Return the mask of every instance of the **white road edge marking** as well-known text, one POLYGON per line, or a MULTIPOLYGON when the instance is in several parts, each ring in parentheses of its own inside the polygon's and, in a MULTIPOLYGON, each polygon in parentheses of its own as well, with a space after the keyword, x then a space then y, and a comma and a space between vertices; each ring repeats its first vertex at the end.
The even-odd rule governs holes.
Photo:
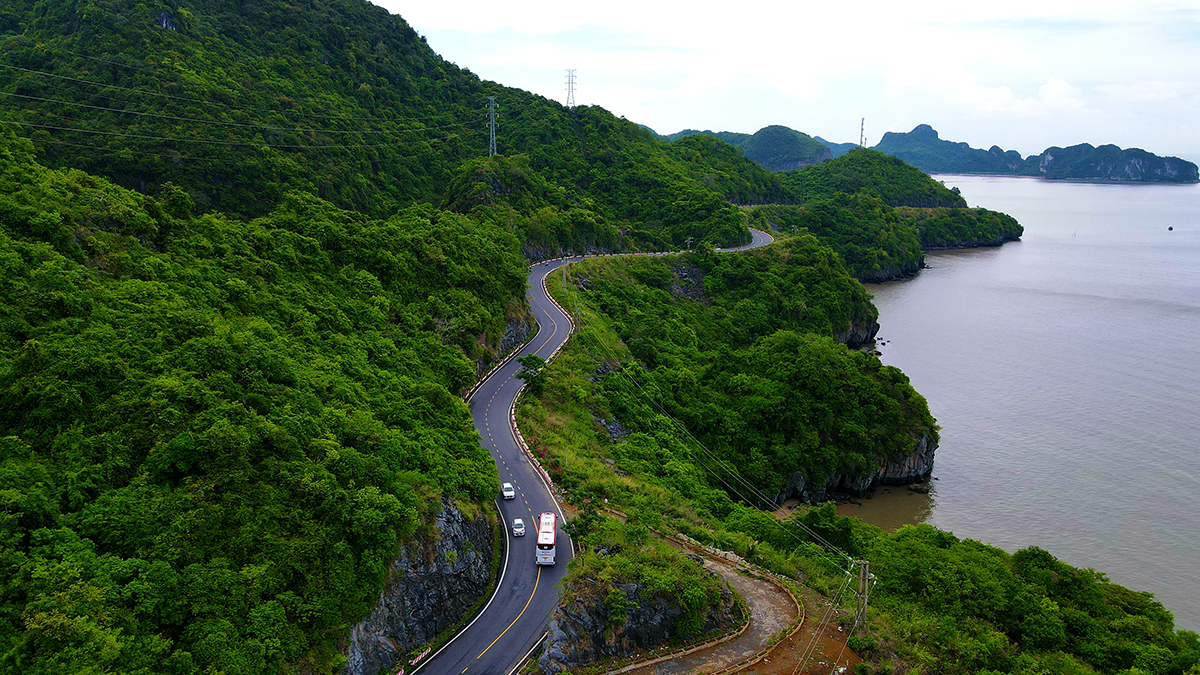
POLYGON ((509 540, 511 535, 508 530, 506 521, 497 501, 493 501, 500 523, 505 533, 505 558, 501 573, 491 597, 485 605, 476 615, 474 619, 449 640, 436 652, 423 662, 415 667, 412 672, 414 674, 437 657, 440 653, 468 631, 471 626, 483 616, 498 594, 502 587, 503 580, 508 566, 510 546, 509 540))

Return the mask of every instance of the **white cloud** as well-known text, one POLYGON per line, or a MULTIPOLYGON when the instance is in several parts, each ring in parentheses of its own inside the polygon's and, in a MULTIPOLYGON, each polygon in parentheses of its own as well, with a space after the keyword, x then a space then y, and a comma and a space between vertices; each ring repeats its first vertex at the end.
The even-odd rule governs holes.
POLYGON ((599 105, 665 132, 689 127, 753 131, 766 124, 781 123, 835 140, 857 139, 857 120, 865 115, 876 139, 886 130, 906 130, 923 121, 956 127, 957 135, 942 136, 986 147, 994 143, 1035 152, 1053 143, 1123 141, 1172 152, 1200 152, 1193 135, 1178 131, 1193 121, 1200 84, 1200 40, 1179 39, 1181 35, 1200 34, 1199 14, 1169 2, 1013 0, 1003 3, 924 2, 796 3, 750 0, 734 5, 666 3, 659 0, 613 0, 602 6, 524 1, 502 3, 387 0, 384 6, 406 18, 443 55, 485 77, 563 100, 562 68, 578 68, 579 101, 599 105))
POLYGON ((1193 84, 1178 82, 1144 81, 1130 84, 1113 84, 1096 86, 1096 90, 1107 94, 1115 98, 1126 102, 1141 103, 1145 102, 1158 103, 1177 100, 1186 95, 1190 91, 1200 97, 1200 90, 1193 84))

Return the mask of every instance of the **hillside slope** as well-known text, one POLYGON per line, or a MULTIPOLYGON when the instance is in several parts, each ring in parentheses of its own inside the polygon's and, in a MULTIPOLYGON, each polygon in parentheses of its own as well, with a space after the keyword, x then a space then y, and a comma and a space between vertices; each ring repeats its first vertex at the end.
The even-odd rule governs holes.
POLYGON ((783 171, 819 163, 833 156, 827 144, 798 131, 779 125, 773 125, 762 128, 753 134, 733 132, 717 132, 688 129, 663 137, 673 143, 685 138, 700 135, 713 136, 728 144, 742 149, 747 157, 769 171, 783 171))
POLYGON ((118 0, 106 4, 60 3, 35 12, 29 4, 11 9, 0 67, 4 114, 36 142, 40 161, 49 166, 80 168, 130 189, 154 194, 168 181, 188 191, 201 211, 215 210, 248 218, 267 213, 292 189, 308 192, 347 209, 382 218, 415 202, 439 203, 461 164, 488 154, 487 97, 496 97, 499 153, 526 156, 533 171, 580 198, 592 198, 595 212, 646 245, 681 244, 688 236, 728 244, 748 238, 735 210, 690 178, 650 133, 599 108, 583 106, 571 110, 534 94, 490 83, 440 58, 403 20, 363 0, 290 3, 274 0, 232 5, 218 0, 200 0, 185 7, 118 0))
POLYGON ((78 171, 46 169, 34 163, 27 143, 6 137, 0 151, 0 442, 0 673, 119 672, 222 673, 330 672, 338 665, 337 639, 372 608, 400 545, 427 540, 444 499, 459 501, 467 511, 492 498, 499 481, 456 392, 475 380, 475 356, 497 344, 524 292, 524 265, 515 239, 499 228, 420 205, 376 221, 302 193, 289 193, 276 210, 249 223, 215 214, 193 217, 187 192, 169 185, 152 199, 78 171))

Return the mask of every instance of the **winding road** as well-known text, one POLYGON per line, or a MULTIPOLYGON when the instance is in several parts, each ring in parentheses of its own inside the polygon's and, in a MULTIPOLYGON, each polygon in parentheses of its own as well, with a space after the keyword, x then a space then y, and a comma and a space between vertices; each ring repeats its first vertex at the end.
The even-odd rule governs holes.
MULTIPOLYGON (((549 617, 558 601, 556 585, 565 574, 573 553, 570 539, 561 528, 563 514, 549 488, 520 449, 509 421, 510 410, 525 382, 514 378, 520 367, 514 357, 480 383, 469 398, 474 424, 480 435, 482 444, 496 461, 501 481, 514 484, 517 499, 496 501, 507 532, 504 559, 495 593, 479 614, 456 637, 411 672, 430 675, 508 675, 542 639, 549 617), (557 565, 539 567, 534 562, 537 514, 551 510, 559 515, 560 525, 557 540, 557 565), (512 537, 511 524, 516 517, 524 520, 528 533, 525 537, 512 537)), ((548 359, 568 340, 573 328, 571 321, 547 295, 542 284, 549 274, 584 257, 578 256, 542 262, 529 267, 527 301, 540 327, 538 334, 518 352, 517 356, 536 354, 548 359)), ((773 236, 751 228, 752 241, 744 246, 716 250, 723 252, 747 250, 772 243, 773 236)))

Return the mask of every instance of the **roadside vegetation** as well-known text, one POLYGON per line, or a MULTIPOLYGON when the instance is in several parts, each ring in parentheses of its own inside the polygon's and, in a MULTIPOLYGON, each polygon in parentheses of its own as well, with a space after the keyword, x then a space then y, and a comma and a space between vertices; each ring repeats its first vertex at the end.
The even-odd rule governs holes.
MULTIPOLYGON (((712 320, 728 310, 718 282, 704 278, 705 295, 698 300, 681 271, 703 265, 703 254, 662 259, 598 259, 571 266, 565 279, 553 274, 549 286, 558 301, 576 316, 579 329, 551 366, 544 396, 522 398, 517 420, 533 450, 582 514, 572 527, 598 532, 610 507, 660 532, 678 532, 739 555, 811 587, 842 608, 843 628, 852 628, 853 596, 845 590, 849 558, 867 558, 877 579, 866 621, 849 643, 865 660, 858 673, 1080 673, 1190 675, 1200 672, 1200 641, 1194 632, 1175 630, 1171 616, 1152 596, 1113 584, 1097 571, 1072 568, 1039 548, 1012 553, 924 525, 904 528, 893 534, 836 514, 832 504, 798 507, 786 520, 758 508, 760 495, 774 497, 780 478, 795 466, 819 472, 823 458, 834 465, 853 468, 852 453, 804 409, 804 387, 788 386, 779 406, 770 405, 772 386, 739 357, 741 340, 751 340, 777 370, 797 354, 816 364, 839 350, 854 358, 875 359, 829 340, 828 327, 801 329, 794 338, 753 337, 712 320), (792 409, 817 445, 797 451, 798 462, 764 453, 772 444, 759 438, 737 447, 737 441, 756 432, 747 408, 770 411, 771 429, 786 429, 792 409), (695 369, 704 346, 711 348, 713 361, 695 369), (658 334, 645 335, 648 326, 664 326, 658 334), (726 389, 731 382, 740 383, 735 396, 726 389)), ((773 257, 800 266, 814 262, 794 253, 805 242, 783 242, 738 258, 773 257)), ((911 397, 914 415, 894 426, 898 438, 933 423, 911 397)), ((744 275, 742 286, 770 297, 780 286, 744 275)), ((820 366, 820 380, 843 383, 833 359, 820 366)), ((797 320, 785 311, 763 312, 784 325, 797 320)), ((584 549, 576 565, 588 570, 595 554, 584 549)), ((882 371, 860 371, 878 379, 882 371)), ((847 418, 829 408, 831 418, 847 418)), ((889 418, 872 413, 875 423, 889 418)))
POLYGON ((258 673, 331 670, 338 663, 337 638, 373 608, 399 544, 436 535, 430 524, 443 495, 468 503, 491 501, 499 481, 457 392, 475 380, 475 359, 504 332, 506 310, 524 295, 525 271, 516 240, 500 229, 420 205, 378 221, 297 192, 268 215, 246 223, 213 214, 193 217, 187 193, 168 185, 156 199, 131 192, 81 172, 49 170, 32 162, 28 144, 5 138, 0 163, 0 538, 0 671, 30 673, 101 671, 258 673))

